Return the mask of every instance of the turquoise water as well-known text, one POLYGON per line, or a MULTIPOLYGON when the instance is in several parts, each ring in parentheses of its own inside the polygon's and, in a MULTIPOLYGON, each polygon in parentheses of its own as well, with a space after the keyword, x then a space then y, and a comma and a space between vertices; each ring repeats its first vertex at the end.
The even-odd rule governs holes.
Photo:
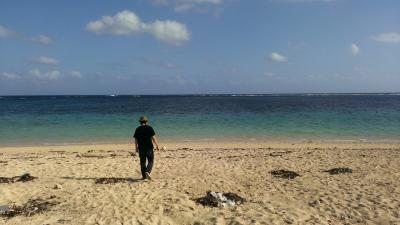
POLYGON ((137 118, 141 115, 149 116, 151 125, 155 128, 157 135, 164 140, 194 140, 235 138, 240 139, 286 138, 329 139, 400 139, 400 96, 395 94, 385 95, 380 95, 276 95, 242 96, 221 95, 207 96, 49 96, 9 96, 0 98, 0 139, 1 145, 18 145, 64 143, 89 143, 123 141, 129 141, 137 124, 137 118))

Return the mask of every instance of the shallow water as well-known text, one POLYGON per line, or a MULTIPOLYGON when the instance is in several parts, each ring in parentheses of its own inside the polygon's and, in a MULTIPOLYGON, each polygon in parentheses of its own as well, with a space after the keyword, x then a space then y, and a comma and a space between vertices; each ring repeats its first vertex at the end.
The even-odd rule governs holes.
POLYGON ((345 139, 353 138, 358 139, 400 139, 400 96, 395 94, 380 94, 368 95, 248 95, 161 96, 3 96, 0 100, 0 145, 12 145, 58 143, 85 143, 119 141, 129 141, 137 124, 137 118, 141 115, 149 116, 151 125, 155 128, 157 135, 163 139, 190 140, 215 140, 227 138, 254 139, 272 138, 345 139))

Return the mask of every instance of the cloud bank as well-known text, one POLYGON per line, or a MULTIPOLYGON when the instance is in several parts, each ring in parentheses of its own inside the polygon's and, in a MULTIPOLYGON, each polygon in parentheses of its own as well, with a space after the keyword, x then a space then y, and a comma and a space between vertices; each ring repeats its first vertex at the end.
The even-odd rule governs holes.
POLYGON ((185 24, 180 23, 176 21, 168 20, 157 20, 153 22, 145 23, 147 22, 142 22, 140 18, 133 12, 126 10, 118 13, 113 16, 104 16, 97 20, 89 22, 86 26, 86 30, 98 34, 124 35, 128 35, 142 33, 149 33, 156 39, 163 42, 174 45, 179 45, 189 40, 190 36, 189 32, 185 24))
POLYGON ((33 69, 29 71, 29 74, 34 78, 41 80, 56 80, 60 78, 62 74, 61 73, 60 71, 56 70, 49 71, 47 72, 43 72, 38 69, 33 69))

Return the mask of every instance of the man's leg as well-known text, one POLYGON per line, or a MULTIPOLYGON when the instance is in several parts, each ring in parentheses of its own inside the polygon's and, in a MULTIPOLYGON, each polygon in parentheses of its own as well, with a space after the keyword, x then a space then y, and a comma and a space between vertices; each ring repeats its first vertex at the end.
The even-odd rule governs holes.
POLYGON ((154 161, 154 154, 153 150, 152 150, 148 152, 147 155, 148 164, 147 165, 146 172, 151 173, 154 161))
POLYGON ((147 177, 145 176, 146 170, 146 154, 141 152, 139 152, 140 163, 142 178, 144 179, 147 177))

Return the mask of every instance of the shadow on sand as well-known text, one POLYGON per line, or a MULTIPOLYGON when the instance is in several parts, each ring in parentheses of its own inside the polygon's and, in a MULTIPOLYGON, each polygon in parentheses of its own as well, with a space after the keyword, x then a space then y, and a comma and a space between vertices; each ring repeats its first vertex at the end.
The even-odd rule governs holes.
POLYGON ((107 177, 98 178, 88 177, 62 177, 62 179, 66 179, 81 180, 94 180, 95 182, 95 184, 105 184, 124 183, 133 183, 142 181, 142 179, 135 178, 137 179, 131 178, 125 178, 107 177))

